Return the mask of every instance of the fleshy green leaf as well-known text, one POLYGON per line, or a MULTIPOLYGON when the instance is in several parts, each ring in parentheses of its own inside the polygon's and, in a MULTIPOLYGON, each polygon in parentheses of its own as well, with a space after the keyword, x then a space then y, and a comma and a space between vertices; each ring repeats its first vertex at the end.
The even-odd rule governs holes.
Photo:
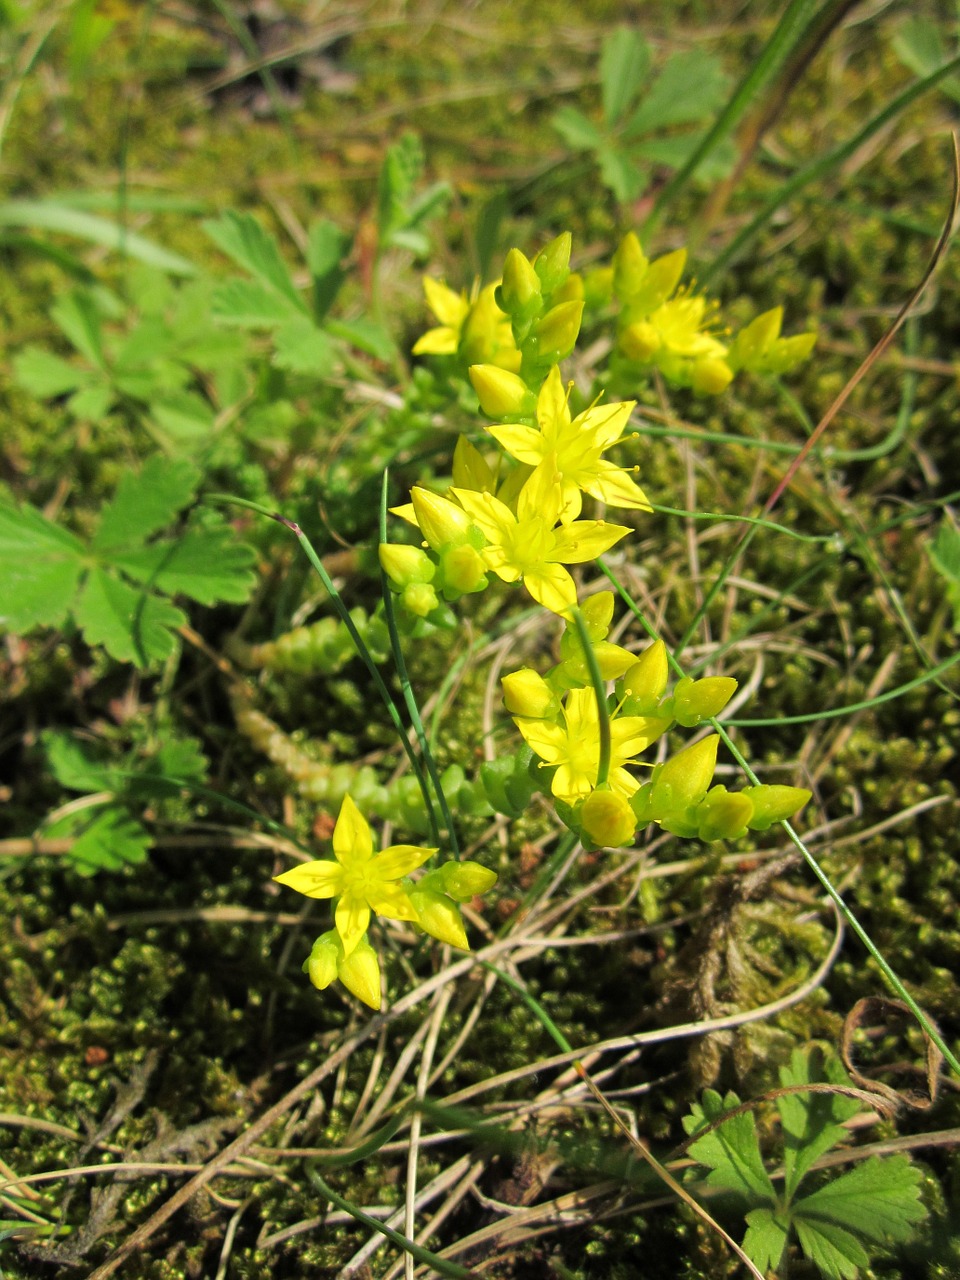
POLYGON ((642 89, 649 69, 650 51, 647 43, 636 29, 621 26, 608 34, 603 41, 600 62, 600 77, 604 120, 608 126, 613 126, 623 116, 642 89))
POLYGON ((84 546, 77 537, 49 521, 35 508, 25 505, 19 508, 0 501, 0 624, 15 632, 26 633, 38 625, 54 626, 62 624, 67 616, 84 568, 84 546))
POLYGON ((778 1268, 789 1236, 789 1215, 782 1210, 764 1206, 750 1211, 745 1217, 749 1226, 741 1246, 760 1271, 766 1274, 769 1270, 778 1268))
POLYGON ((192 463, 184 459, 170 459, 161 454, 155 454, 146 461, 139 472, 124 472, 112 501, 104 509, 100 524, 92 542, 93 549, 101 554, 114 548, 134 546, 144 542, 152 535, 169 524, 180 510, 193 501, 201 474, 192 463))
POLYGON ((233 531, 225 525, 214 527, 189 529, 175 540, 162 540, 115 555, 112 562, 138 582, 171 595, 183 594, 204 605, 226 602, 239 603, 248 599, 256 581, 251 568, 256 556, 251 547, 237 541, 233 531))
POLYGON ((101 569, 95 569, 88 577, 76 605, 76 617, 88 644, 102 644, 114 659, 142 667, 151 662, 163 660, 173 652, 176 642, 171 630, 187 622, 184 613, 168 601, 132 587, 101 569))
POLYGON ((297 312, 306 314, 306 307, 291 278, 276 242, 252 215, 230 210, 217 220, 207 220, 203 225, 208 235, 226 255, 264 284, 289 301, 297 312))
MULTIPOLYGON (((752 1205, 767 1203, 776 1204, 776 1194, 763 1164, 754 1120, 750 1112, 744 1112, 721 1124, 688 1147, 689 1156, 711 1169, 706 1179, 706 1185, 735 1193, 752 1205)), ((731 1091, 724 1099, 714 1090, 705 1090, 702 1097, 702 1105, 695 1104, 683 1122, 686 1133, 693 1133, 739 1105, 739 1099, 731 1091)))
POLYGON ((701 49, 693 49, 672 55, 656 76, 649 90, 627 123, 624 132, 624 137, 635 138, 669 126, 702 121, 721 109, 727 92, 728 80, 718 59, 701 49))
MULTIPOLYGON (((835 1093, 783 1094, 777 1101, 784 1137, 785 1165, 785 1194, 788 1202, 794 1199, 798 1184, 815 1161, 828 1150, 849 1135, 842 1122, 857 1113, 861 1104, 855 1099, 835 1093)), ((824 1064, 816 1050, 806 1051, 794 1050, 789 1064, 780 1068, 780 1083, 786 1087, 818 1082, 850 1084, 841 1064, 832 1058, 824 1064)))
POLYGON ((809 1224, 830 1222, 855 1232, 872 1242, 903 1241, 910 1237, 914 1225, 924 1219, 927 1211, 919 1198, 921 1173, 905 1156, 896 1155, 885 1158, 872 1158, 862 1162, 809 1195, 795 1202, 792 1210, 798 1226, 801 1219, 809 1224))

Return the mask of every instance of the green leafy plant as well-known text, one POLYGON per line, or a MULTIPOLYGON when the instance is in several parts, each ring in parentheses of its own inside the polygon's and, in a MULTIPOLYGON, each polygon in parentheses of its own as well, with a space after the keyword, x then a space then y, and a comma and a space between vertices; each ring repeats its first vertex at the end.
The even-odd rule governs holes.
MULTIPOLYGON (((552 117, 553 126, 571 149, 591 155, 599 167, 602 182, 622 204, 636 199, 646 190, 656 169, 679 170, 705 136, 705 129, 692 127, 710 119, 721 107, 726 97, 728 80, 718 59, 699 47, 672 54, 650 78, 651 50, 643 36, 633 28, 619 27, 603 39, 599 68, 603 114, 599 123, 571 105, 562 106, 552 117)), ((726 175, 733 161, 734 151, 726 141, 702 164, 697 177, 707 181, 726 175)))
POLYGON ((686 1132, 695 1137, 687 1153, 709 1169, 704 1185, 723 1194, 744 1214, 748 1227, 742 1247, 760 1270, 780 1268, 793 1237, 804 1253, 829 1280, 853 1280, 869 1262, 868 1248, 906 1241, 927 1212, 919 1198, 920 1172, 905 1156, 867 1159, 839 1176, 817 1182, 814 1163, 849 1135, 843 1124, 860 1110, 861 1101, 834 1090, 804 1092, 804 1086, 822 1084, 851 1088, 844 1070, 834 1058, 821 1063, 819 1053, 796 1050, 779 1075, 785 1091, 776 1100, 783 1137, 783 1185, 779 1191, 764 1165, 755 1118, 749 1111, 738 1111, 740 1100, 732 1091, 724 1097, 709 1089, 683 1122, 686 1132), (712 1125, 701 1138, 695 1135, 712 1125), (815 1188, 806 1190, 807 1179, 815 1188))
POLYGON ((184 596, 203 605, 247 600, 255 581, 251 568, 254 554, 216 513, 191 514, 174 536, 156 536, 194 501, 201 474, 191 462, 154 455, 138 473, 125 473, 111 502, 105 506, 89 543, 53 522, 32 506, 0 502, 0 623, 21 635, 39 626, 63 626, 71 617, 89 645, 102 645, 114 659, 141 667, 166 659, 176 647, 175 631, 187 618, 171 597, 184 596))
POLYGON ((933 565, 944 580, 945 592, 953 611, 955 629, 960 630, 960 531, 951 515, 945 511, 935 539, 927 545, 927 552, 933 565))

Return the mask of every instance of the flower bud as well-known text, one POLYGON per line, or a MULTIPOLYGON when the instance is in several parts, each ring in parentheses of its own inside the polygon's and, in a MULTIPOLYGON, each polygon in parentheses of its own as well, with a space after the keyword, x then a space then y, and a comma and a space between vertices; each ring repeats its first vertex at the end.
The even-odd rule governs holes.
POLYGON ((483 455, 465 436, 460 435, 454 450, 452 468, 453 487, 467 489, 477 492, 495 492, 496 482, 494 474, 483 455))
POLYGON ((409 891, 409 900, 417 914, 417 922, 425 932, 443 942, 463 950, 470 950, 459 909, 452 899, 445 894, 417 887, 409 891))
POLYGON ((584 303, 578 300, 562 302, 552 308, 536 325, 536 332, 539 343, 539 359, 543 362, 557 363, 571 353, 578 337, 584 307, 584 303))
POLYGON ((762 358, 779 336, 783 317, 783 306, 778 306, 761 314, 737 334, 731 347, 731 358, 735 368, 755 369, 762 358))
POLYGON ((570 273, 569 266, 572 243, 572 234, 568 231, 562 233, 547 245, 536 255, 533 265, 545 293, 552 293, 566 281, 570 273))
POLYGON ((727 361, 715 356, 697 358, 692 367, 690 380, 693 390, 703 395, 720 395, 733 380, 734 372, 727 361))
POLYGON ((661 337, 655 327, 645 320, 630 325, 620 333, 617 344, 620 350, 628 359, 638 362, 648 361, 661 347, 661 337))
POLYGON ((586 273, 583 279, 583 296, 588 305, 598 307, 607 305, 612 298, 614 279, 614 271, 612 266, 594 268, 586 273))
POLYGON ((729 677, 708 677, 696 680, 686 676, 678 682, 674 692, 674 716, 678 723, 686 727, 694 727, 704 720, 717 715, 727 704, 737 688, 737 681, 729 677))
POLYGON ((754 811, 749 823, 750 830, 765 831, 773 824, 790 818, 809 802, 813 794, 809 790, 792 786, 760 784, 752 787, 745 788, 743 794, 751 800, 754 811))
POLYGON ((458 902, 467 902, 488 892, 496 884, 498 877, 497 873, 477 862, 467 861, 451 861, 443 864, 437 869, 445 893, 458 902))
POLYGON ((308 974, 311 984, 319 990, 325 990, 338 976, 338 965, 343 955, 343 950, 335 930, 322 935, 315 940, 310 954, 303 966, 304 971, 308 974))
POLYGON ((437 551, 450 545, 458 545, 468 540, 472 523, 464 509, 448 499, 416 486, 411 491, 411 497, 418 525, 430 547, 437 551))
POLYGON ((436 571, 435 564, 421 547, 386 543, 379 545, 379 558, 381 566, 393 586, 399 590, 413 583, 428 583, 432 581, 436 571))
POLYGON ((604 590, 588 596, 581 606, 581 612, 588 634, 592 640, 597 641, 604 639, 612 622, 614 606, 614 597, 613 592, 604 590))
POLYGON ((815 332, 808 332, 786 338, 779 339, 768 352, 763 363, 763 371, 778 374, 788 373, 809 356, 815 345, 817 336, 815 332))
POLYGON ((439 599, 433 586, 428 584, 413 583, 405 587, 400 596, 402 604, 408 613, 420 618, 427 618, 439 605, 439 599))
POLYGON ((669 810, 682 809, 699 803, 706 793, 712 779, 715 767, 719 736, 714 734, 684 749, 656 768, 653 779, 653 803, 656 809, 669 810))
POLYGON ((626 673, 624 679, 624 690, 627 695, 637 699, 643 712, 648 714, 653 713, 666 688, 669 672, 666 647, 662 640, 657 640, 645 650, 626 673))
POLYGON ((471 365, 468 375, 478 397, 483 412, 491 418, 502 419, 533 416, 535 409, 535 397, 526 384, 518 375, 490 364, 471 365))
POLYGON ((576 272, 571 272, 567 278, 552 294, 552 300, 554 304, 565 301, 581 301, 585 299, 585 286, 582 276, 576 272))
POLYGON ((544 679, 532 669, 523 668, 502 678, 501 683, 503 689, 505 706, 511 714, 533 719, 556 719, 560 711, 559 699, 544 679))
POLYGON ((539 313, 542 307, 541 279, 528 258, 518 248, 512 248, 508 253, 504 262, 503 277, 497 296, 498 305, 514 319, 528 320, 539 313))
POLYGON ((381 1009, 381 985, 379 959, 365 934, 349 956, 340 963, 338 974, 340 980, 349 991, 364 1003, 375 1010, 381 1009))
POLYGON ((643 252, 636 234, 630 231, 620 243, 613 257, 613 291, 621 301, 629 301, 638 293, 642 285, 649 263, 643 252))
POLYGON ((632 843, 636 829, 636 818, 628 800, 617 792, 606 790, 593 790, 584 800, 579 817, 583 833, 597 846, 614 848, 627 846, 632 843))
POLYGON ((731 793, 721 784, 710 789, 697 809, 698 833, 699 838, 708 842, 721 839, 736 839, 745 833, 754 811, 753 803, 743 792, 731 793))
POLYGON ((643 277, 641 285, 630 299, 631 311, 635 314, 651 313, 672 295, 680 280, 686 263, 687 253, 686 248, 680 248, 657 259, 649 264, 643 277))
POLYGON ((444 594, 450 597, 450 593, 461 595, 482 591, 488 584, 486 566, 479 552, 471 544, 466 543, 447 549, 441 553, 440 561, 444 594))

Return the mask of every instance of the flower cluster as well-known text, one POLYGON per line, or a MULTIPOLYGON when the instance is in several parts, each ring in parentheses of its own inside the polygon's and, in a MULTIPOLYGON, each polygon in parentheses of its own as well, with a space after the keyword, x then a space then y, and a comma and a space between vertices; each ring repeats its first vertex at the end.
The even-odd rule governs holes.
POLYGON ((276 877, 277 881, 311 898, 336 899, 334 929, 318 937, 304 966, 314 986, 322 990, 338 978, 352 993, 375 1010, 381 1007, 380 961, 367 936, 371 912, 408 923, 443 942, 462 949, 470 949, 458 905, 488 891, 497 881, 496 873, 473 861, 445 862, 414 883, 407 877, 437 853, 438 849, 396 844, 376 854, 370 828, 349 795, 344 798, 332 837, 334 859, 311 860, 276 877))

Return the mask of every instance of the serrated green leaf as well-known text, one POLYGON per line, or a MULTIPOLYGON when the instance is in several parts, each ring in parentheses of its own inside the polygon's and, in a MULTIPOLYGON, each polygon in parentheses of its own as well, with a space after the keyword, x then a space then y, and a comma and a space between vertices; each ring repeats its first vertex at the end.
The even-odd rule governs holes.
POLYGON ((741 1247, 764 1275, 770 1270, 778 1268, 789 1236, 789 1217, 785 1211, 765 1206, 750 1211, 746 1216, 748 1228, 741 1247))
POLYGON ((595 150, 604 142, 604 136, 600 129, 580 111, 572 106, 565 105, 559 108, 551 118, 551 124, 569 146, 576 150, 595 150))
POLYGON ((199 740, 192 737, 166 738, 150 765, 155 766, 150 770, 158 772, 170 778, 202 782, 207 776, 209 762, 201 747, 199 740))
POLYGON ((799 1220, 835 1223, 875 1243, 907 1240, 914 1225, 925 1218, 926 1210, 919 1198, 921 1173, 905 1156, 895 1155, 885 1158, 870 1158, 794 1203, 792 1212, 799 1225, 799 1220))
MULTIPOLYGON (((705 1181, 709 1186, 735 1193, 752 1205, 777 1204, 777 1199, 772 1183, 763 1165, 754 1119, 748 1111, 731 1118, 688 1146, 688 1154, 711 1170, 705 1181)), ((705 1090, 702 1096, 702 1104, 694 1104, 689 1115, 683 1121, 686 1132, 693 1133, 739 1105, 736 1095, 731 1092, 723 1099, 714 1090, 705 1090)))
POLYGON ((17 226, 63 233, 107 247, 176 275, 187 276, 196 274, 196 268, 191 262, 158 246, 143 236, 102 217, 83 212, 51 199, 47 201, 9 200, 0 204, 0 226, 17 226))
POLYGON ((87 291, 74 290, 55 303, 51 310, 51 316, 76 349, 95 366, 101 369, 105 367, 100 317, 92 298, 87 291))
POLYGON ((49 837, 77 836, 65 859, 81 875, 92 876, 103 870, 117 870, 127 865, 138 865, 144 862, 153 840, 145 828, 122 807, 112 804, 92 810, 88 809, 72 814, 48 827, 44 833, 49 837))
POLYGON ((41 736, 48 763, 59 783, 67 789, 82 792, 95 792, 115 789, 116 780, 112 770, 89 758, 75 738, 67 733, 55 730, 45 730, 41 736))
POLYGON ((703 121, 719 110, 723 104, 727 93, 728 79, 718 59, 701 49, 693 49, 672 55, 656 76, 649 90, 622 130, 625 138, 636 138, 666 127, 703 121))
POLYGON ((14 632, 25 633, 38 625, 56 626, 62 624, 67 616, 84 569, 84 546, 77 537, 49 521, 36 509, 26 505, 20 508, 0 502, 0 624, 14 632))
POLYGON ((334 358, 333 347, 328 336, 311 321, 305 318, 289 322, 276 329, 274 336, 275 351, 273 361, 276 366, 297 373, 309 374, 321 378, 328 376, 334 369, 334 358))
POLYGON ((610 143, 603 143, 597 153, 602 179, 618 201, 625 203, 635 200, 644 190, 648 181, 648 175, 642 172, 630 157, 610 143))
POLYGON ((868 1266, 869 1257, 856 1237, 842 1227, 828 1222, 811 1222, 800 1219, 795 1221, 795 1227, 803 1252, 829 1280, 856 1280, 858 1268, 868 1266))
MULTIPOLYGON (((681 167, 700 144, 706 132, 703 128, 667 137, 646 139, 630 148, 630 154, 650 164, 677 169, 681 167)), ((728 175, 736 161, 737 154, 735 144, 729 139, 722 139, 697 168, 698 181, 705 182, 720 180, 728 175)))
POLYGON ((215 414, 209 403, 199 394, 187 390, 160 398, 154 398, 150 404, 150 414, 168 438, 177 445, 184 447, 208 440, 214 428, 215 414))
POLYGON ((604 120, 608 126, 613 126, 623 116, 642 89, 649 69, 650 48, 638 30, 622 25, 606 35, 603 41, 600 60, 600 78, 604 120))
POLYGON ((41 348, 27 346, 13 358, 13 371, 18 384, 33 395, 43 398, 52 398, 66 394, 85 384, 91 376, 89 371, 76 368, 65 360, 41 348))
POLYGON ((945 576, 960 583, 960 532, 948 517, 944 516, 941 522, 934 542, 928 546, 928 553, 934 565, 945 576))
MULTIPOLYGON (((800 1181, 820 1156, 849 1135, 842 1122, 860 1111, 859 1101, 842 1095, 815 1092, 782 1095, 777 1101, 784 1137, 785 1169, 785 1195, 788 1202, 793 1200, 800 1181)), ((829 1058, 825 1063, 817 1050, 794 1050, 790 1063, 780 1068, 780 1082, 785 1087, 814 1083, 850 1084, 849 1079, 838 1061, 829 1058)))
MULTIPOLYGON (((902 62, 920 78, 925 78, 940 68, 951 56, 942 38, 940 24, 934 19, 918 15, 906 20, 895 33, 892 40, 893 49, 902 62)), ((960 101, 960 77, 950 76, 939 83, 939 89, 956 101, 960 101)))
POLYGON ((162 540, 115 555, 111 561, 136 581, 170 595, 186 595, 201 604, 210 605, 222 602, 241 603, 249 598, 256 581, 251 568, 256 556, 253 549, 237 540, 232 530, 225 526, 189 529, 176 540, 162 540))
POLYGON ((200 472, 194 464, 183 458, 172 459, 160 454, 153 454, 138 473, 126 472, 120 481, 113 499, 104 509, 99 526, 92 541, 92 548, 101 555, 112 552, 115 548, 129 548, 143 543, 155 533, 170 524, 178 512, 193 501, 200 479, 200 472))
POLYGON ((205 231, 223 252, 252 275, 290 302, 295 310, 305 314, 306 307, 291 278, 276 242, 251 214, 228 211, 219 220, 208 220, 203 223, 205 231))
POLYGON ((251 329, 270 329, 302 315, 301 309, 293 304, 288 297, 258 280, 247 280, 236 279, 226 281, 215 290, 211 305, 212 313, 216 319, 224 323, 251 329))
POLYGON ((347 342, 356 348, 383 361, 390 361, 396 354, 396 348, 390 333, 382 326, 371 320, 362 317, 352 321, 328 320, 325 327, 328 333, 347 342))
POLYGON ((100 382, 82 388, 68 399, 67 408, 74 417, 82 421, 97 422, 103 418, 117 399, 116 393, 112 387, 100 382))
POLYGON ((176 640, 171 630, 186 623, 186 614, 166 600, 146 593, 131 586, 101 569, 95 569, 89 576, 80 594, 76 608, 76 618, 89 645, 102 644, 109 654, 120 662, 133 662, 138 668, 165 659, 174 651, 176 640))
POLYGON ((313 222, 309 228, 306 257, 313 284, 314 313, 317 319, 324 319, 341 287, 346 275, 341 264, 349 249, 350 237, 331 221, 323 219, 313 222))

